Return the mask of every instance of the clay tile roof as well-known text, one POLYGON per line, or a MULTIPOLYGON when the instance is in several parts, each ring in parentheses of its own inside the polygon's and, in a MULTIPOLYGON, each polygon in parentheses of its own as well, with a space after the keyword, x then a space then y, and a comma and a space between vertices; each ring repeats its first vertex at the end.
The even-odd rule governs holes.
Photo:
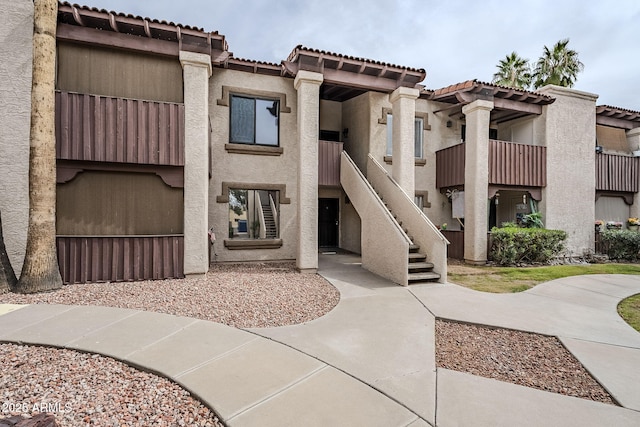
MULTIPOLYGON (((100 9, 96 7, 92 7, 79 5, 75 3, 71 3, 66 1, 60 1, 59 4, 61 6, 65 6, 87 11, 98 12, 102 14, 112 14, 116 16, 138 20, 144 20, 148 21, 152 23, 156 23, 165 25, 174 26, 195 31, 204 32, 203 28, 176 23, 169 21, 154 19, 130 14, 126 14, 121 12, 111 11, 104 9, 100 9)), ((217 30, 216 32, 211 32, 214 34, 218 34, 217 30)))
POLYGON ((596 123, 604 125, 618 127, 626 129, 632 129, 640 127, 640 112, 608 105, 601 105, 596 107, 596 123))
POLYGON ((469 80, 432 91, 431 99, 439 101, 458 103, 455 94, 464 92, 473 93, 478 93, 482 92, 498 98, 514 100, 544 105, 553 103, 555 99, 547 95, 522 89, 488 83, 473 79, 475 80, 469 80))
POLYGON ((398 65, 370 59, 347 55, 323 50, 308 47, 301 45, 297 45, 288 56, 287 61, 295 62, 300 52, 308 52, 324 56, 336 58, 341 58, 359 62, 384 66, 405 70, 418 73, 426 73, 424 69, 420 68, 421 69, 398 65))
POLYGON ((182 42, 186 36, 191 38, 190 43, 194 40, 200 40, 198 44, 205 44, 222 51, 227 51, 228 47, 225 38, 216 31, 212 32, 206 32, 202 28, 176 23, 169 21, 154 19, 102 9, 64 2, 59 2, 58 15, 58 23, 108 31, 174 42, 178 41, 182 42))

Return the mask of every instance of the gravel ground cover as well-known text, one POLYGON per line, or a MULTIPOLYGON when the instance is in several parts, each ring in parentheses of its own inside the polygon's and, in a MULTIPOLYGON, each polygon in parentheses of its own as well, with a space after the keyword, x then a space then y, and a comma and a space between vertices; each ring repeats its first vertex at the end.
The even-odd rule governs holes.
POLYGON ((190 396, 184 389, 164 378, 138 370, 108 357, 77 352, 65 349, 7 344, 0 344, 0 403, 2 407, 0 418, 8 418, 13 415, 36 415, 41 412, 52 413, 60 426, 83 426, 87 425, 106 426, 224 426, 212 411, 190 396))
POLYGON ((255 328, 280 326, 303 323, 320 317, 332 309, 339 302, 339 292, 319 275, 297 273, 293 263, 259 263, 255 264, 224 264, 214 265, 205 277, 151 281, 81 284, 65 286, 59 290, 47 293, 24 295, 10 293, 0 295, 0 303, 27 304, 50 304, 93 305, 137 309, 190 317, 222 323, 239 328, 255 328))
POLYGON ((531 333, 440 320, 436 320, 436 363, 438 367, 464 372, 552 392, 615 405, 614 401, 605 389, 599 384, 555 337, 549 337, 531 333))
MULTIPOLYGON (((0 344, 0 405, 26 404, 31 414, 34 405, 42 402, 52 404, 57 421, 63 426, 93 425, 110 426, 222 426, 213 413, 177 385, 164 378, 132 368, 111 358, 52 348, 0 344)), ((209 320, 240 328, 273 327, 307 322, 324 315, 339 302, 339 292, 321 276, 296 273, 294 263, 262 263, 235 265, 215 265, 204 278, 135 282, 83 284, 66 286, 57 291, 34 295, 0 294, 0 303, 94 305, 145 310, 209 320)), ((0 412, 0 418, 26 413, 21 409, 16 412, 0 412)))

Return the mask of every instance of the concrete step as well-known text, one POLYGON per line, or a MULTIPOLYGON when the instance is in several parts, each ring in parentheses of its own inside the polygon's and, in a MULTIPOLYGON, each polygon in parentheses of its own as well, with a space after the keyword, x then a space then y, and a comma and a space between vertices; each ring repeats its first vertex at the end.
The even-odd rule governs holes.
POLYGON ((421 262, 426 260, 426 255, 418 253, 409 253, 408 255, 409 263, 421 262))
POLYGON ((410 273, 414 273, 425 272, 420 270, 430 270, 434 268, 434 264, 429 262, 413 262, 409 263, 408 268, 410 273))
POLYGON ((410 273, 408 278, 409 284, 415 283, 417 282, 434 281, 439 279, 440 275, 436 273, 430 272, 425 272, 423 273, 410 273))
POLYGON ((409 247, 409 252, 412 253, 418 252, 420 248, 420 246, 415 244, 411 244, 409 247))

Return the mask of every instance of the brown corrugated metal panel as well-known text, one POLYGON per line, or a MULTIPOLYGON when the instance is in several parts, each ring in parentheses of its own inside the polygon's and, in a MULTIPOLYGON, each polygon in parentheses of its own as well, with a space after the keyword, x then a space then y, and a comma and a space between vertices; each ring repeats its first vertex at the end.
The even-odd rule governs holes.
POLYGON ((640 158, 636 157, 625 156, 601 153, 596 154, 596 190, 630 192, 638 192, 639 186, 639 166, 640 158))
POLYGON ((489 183, 493 184, 542 187, 546 186, 546 147, 502 141, 489 140, 489 183))
POLYGON ((441 230, 441 232, 450 243, 447 247, 447 257, 452 259, 463 260, 464 258, 464 231, 448 230, 441 230))
POLYGON ((131 99, 117 98, 58 91, 56 95, 56 154, 58 159, 143 164, 184 166, 184 104, 155 102, 131 99))
POLYGON ((464 185, 465 167, 465 144, 462 143, 436 152, 436 188, 443 188, 464 185))
POLYGON ((318 184, 322 186, 340 186, 340 156, 343 149, 343 143, 338 142, 324 141, 319 141, 318 184))
POLYGON ((58 46, 57 57, 57 74, 56 89, 71 92, 96 94, 114 97, 180 103, 184 103, 183 84, 183 69, 178 59, 121 50, 100 48, 94 45, 85 45, 60 42, 58 46))
POLYGON ((183 278, 184 236, 101 236, 88 237, 76 236, 58 236, 57 240, 58 262, 64 284, 95 282, 109 282, 177 278, 183 278))

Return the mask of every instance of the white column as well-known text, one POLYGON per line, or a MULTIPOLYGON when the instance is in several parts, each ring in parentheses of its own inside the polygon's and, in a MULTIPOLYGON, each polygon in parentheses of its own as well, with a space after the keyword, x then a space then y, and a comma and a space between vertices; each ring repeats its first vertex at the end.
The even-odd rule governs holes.
POLYGON ((391 93, 389 100, 392 104, 393 117, 392 134, 392 176, 405 191, 413 201, 415 190, 415 101, 419 95, 419 91, 414 88, 400 87, 391 93))
POLYGON ((318 146, 319 124, 319 89, 323 79, 323 74, 300 70, 294 81, 294 86, 297 91, 297 121, 299 142, 298 147, 298 169, 297 192, 298 197, 297 212, 297 235, 298 241, 297 268, 302 272, 316 272, 318 265, 318 146))
POLYGON ((185 276, 202 275, 208 271, 208 240, 207 235, 208 225, 209 151, 209 127, 208 123, 209 109, 208 99, 209 79, 212 72, 210 55, 180 51, 180 60, 183 68, 185 119, 184 213, 184 272, 185 276))
POLYGON ((477 100, 463 107, 462 111, 466 118, 465 169, 465 205, 464 209, 465 219, 465 230, 464 257, 466 262, 477 264, 485 263, 487 259, 487 241, 488 183, 488 153, 490 113, 494 106, 493 102, 484 100, 477 100))

